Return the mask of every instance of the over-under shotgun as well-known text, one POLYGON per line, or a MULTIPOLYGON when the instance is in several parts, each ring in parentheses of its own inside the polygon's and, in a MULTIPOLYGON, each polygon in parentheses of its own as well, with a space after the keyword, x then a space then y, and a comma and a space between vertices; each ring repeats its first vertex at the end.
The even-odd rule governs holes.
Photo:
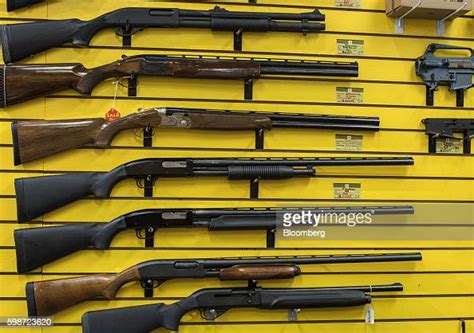
POLYGON ((26 292, 29 316, 48 316, 85 301, 101 296, 112 300, 124 284, 132 282, 140 282, 143 287, 147 285, 156 287, 168 280, 178 278, 218 278, 222 280, 255 280, 292 278, 299 275, 302 270, 297 265, 387 262, 412 261, 422 261, 421 253, 389 253, 384 254, 329 255, 313 256, 269 257, 249 257, 209 259, 152 260, 140 263, 116 274, 99 274, 63 279, 29 282, 26 286, 26 292))
POLYGON ((80 94, 90 95, 95 87, 104 80, 111 79, 119 79, 143 76, 160 76, 186 78, 227 79, 237 79, 245 81, 245 99, 252 99, 252 80, 260 77, 285 76, 335 76, 354 77, 358 76, 358 62, 297 61, 281 60, 260 60, 227 58, 181 57, 175 56, 171 57, 162 55, 137 55, 129 57, 125 57, 117 61, 94 68, 88 69, 79 63, 8 65, 0 66, 0 106, 4 107, 72 88, 80 94))
POLYGON ((97 118, 66 120, 46 120, 13 122, 12 127, 14 162, 17 165, 70 149, 81 147, 85 145, 101 148, 109 147, 114 136, 119 132, 127 129, 142 128, 173 128, 215 130, 256 130, 256 149, 264 149, 264 130, 281 127, 288 128, 308 128, 369 131, 379 131, 379 117, 363 117, 282 113, 252 112, 244 112, 175 108, 150 108, 110 121, 103 118, 97 118))
POLYGON ((162 178, 205 176, 217 176, 226 177, 230 180, 251 180, 251 197, 258 198, 258 180, 273 179, 289 179, 295 177, 316 177, 315 166, 399 166, 414 165, 414 160, 410 157, 326 157, 320 158, 229 158, 205 159, 179 158, 155 158, 136 160, 119 166, 108 172, 90 172, 72 173, 60 175, 24 178, 15 179, 15 186, 18 222, 28 221, 67 204, 91 195, 97 198, 109 198, 114 186, 119 182, 128 178, 140 180, 149 180, 151 187, 155 179, 162 178))

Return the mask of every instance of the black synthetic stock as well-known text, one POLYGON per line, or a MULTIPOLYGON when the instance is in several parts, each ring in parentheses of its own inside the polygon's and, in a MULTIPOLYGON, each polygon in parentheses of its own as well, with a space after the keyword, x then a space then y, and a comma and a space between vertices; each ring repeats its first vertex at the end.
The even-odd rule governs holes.
POLYGON ((4 25, 0 26, 0 30, 2 42, 3 56, 5 63, 12 63, 40 52, 59 46, 72 40, 74 34, 81 26, 85 24, 83 21, 76 19, 68 19, 66 20, 50 21, 4 25))
POLYGON ((7 11, 11 11, 22 8, 30 6, 38 3, 43 2, 43 0, 8 0, 6 1, 7 11))
POLYGON ((189 310, 179 307, 178 302, 170 305, 166 305, 162 303, 122 308, 98 311, 86 312, 81 319, 83 329, 83 333, 147 333, 157 328, 162 327, 171 330, 177 331, 181 317, 189 310))
POLYGON ((111 223, 75 223, 62 226, 22 229, 15 230, 14 235, 17 260, 17 269, 18 273, 25 273, 80 250, 85 249, 91 246, 96 249, 108 249, 113 238, 118 232, 127 229, 123 220, 118 219, 111 223))
POLYGON ((69 174, 54 176, 33 177, 27 178, 15 179, 15 187, 17 207, 17 217, 19 223, 31 220, 44 214, 89 195, 93 193, 93 187, 100 179, 104 175, 101 173, 94 173, 88 172, 86 173, 69 174))

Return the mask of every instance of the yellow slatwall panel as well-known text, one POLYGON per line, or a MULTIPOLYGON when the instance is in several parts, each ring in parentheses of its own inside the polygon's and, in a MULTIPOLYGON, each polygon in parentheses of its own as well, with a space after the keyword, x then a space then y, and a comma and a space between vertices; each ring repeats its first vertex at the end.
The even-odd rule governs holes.
MULTIPOLYGON (((19 166, 14 166, 10 121, 25 119, 72 119, 102 117, 111 106, 115 88, 109 81, 98 84, 91 97, 80 96, 72 90, 9 107, 0 113, 0 316, 26 316, 25 282, 97 273, 115 273, 141 261, 153 259, 257 255, 334 254, 421 251, 423 262, 304 266, 302 275, 293 280, 265 281, 264 287, 297 287, 403 283, 405 292, 376 295, 373 302, 376 313, 376 325, 363 324, 364 308, 303 310, 297 322, 287 322, 286 311, 232 310, 213 322, 204 322, 195 311, 183 317, 180 332, 317 332, 387 333, 459 332, 465 317, 467 333, 473 330, 474 256, 472 241, 437 240, 431 241, 288 241, 272 250, 265 249, 265 233, 248 231, 211 233, 204 229, 160 230, 155 235, 155 249, 145 249, 132 230, 121 233, 113 241, 109 251, 80 251, 24 276, 17 276, 13 234, 14 229, 65 223, 109 221, 122 214, 143 208, 278 207, 284 206, 352 204, 333 200, 333 183, 361 183, 361 204, 390 205, 424 202, 442 205, 474 202, 473 157, 463 155, 429 155, 422 120, 426 118, 471 118, 474 107, 474 91, 467 92, 463 109, 455 109, 455 96, 442 87, 435 97, 435 108, 425 107, 425 88, 414 72, 414 59, 422 54, 428 43, 434 42, 474 47, 474 17, 472 12, 447 24, 446 37, 438 38, 434 21, 407 20, 404 35, 394 35, 395 20, 384 15, 384 0, 362 0, 360 9, 338 8, 333 0, 321 0, 317 2, 326 16, 327 30, 323 33, 304 36, 287 33, 245 33, 242 53, 234 54, 231 33, 192 29, 148 29, 133 36, 132 49, 121 49, 121 40, 110 30, 100 31, 91 41, 93 48, 77 49, 67 46, 50 50, 21 63, 79 62, 90 68, 119 59, 121 55, 151 54, 223 56, 340 61, 358 61, 360 68, 359 78, 305 79, 258 79, 254 86, 254 100, 243 101, 243 82, 163 78, 139 78, 138 98, 128 98, 126 88, 118 87, 116 106, 123 116, 148 107, 180 107, 330 114, 381 117, 381 129, 378 133, 339 131, 275 129, 265 134, 265 152, 254 152, 254 133, 164 129, 157 130, 152 149, 141 149, 141 140, 130 131, 119 133, 108 150, 85 148, 63 153, 19 166), (142 199, 142 192, 131 179, 115 186, 110 200, 85 199, 75 202, 24 225, 17 225, 13 182, 15 178, 74 171, 105 171, 129 160, 146 157, 258 157, 389 156, 414 156, 414 167, 318 167, 319 178, 261 182, 260 201, 248 201, 248 182, 231 182, 218 178, 158 180, 152 199, 142 199), (362 152, 336 152, 335 134, 363 134, 362 152), (363 104, 345 105, 336 102, 336 87, 364 88, 363 104), (337 39, 363 40, 365 53, 360 56, 337 56, 337 39)), ((35 19, 92 18, 121 7, 130 6, 205 9, 220 5, 232 10, 279 12, 312 11, 314 0, 258 0, 259 5, 250 5, 246 0, 178 1, 160 1, 94 0, 84 1, 58 0, 10 13, 4 12, 4 1, 0 1, 0 23, 25 22, 35 19)), ((167 281, 157 289, 154 300, 142 300, 142 290, 136 282, 123 287, 114 301, 93 300, 64 311, 54 317, 56 327, 37 329, 5 329, 0 327, 0 332, 80 333, 80 317, 85 311, 155 302, 170 303, 201 288, 243 286, 242 282, 222 282, 215 280, 178 280, 167 281)))

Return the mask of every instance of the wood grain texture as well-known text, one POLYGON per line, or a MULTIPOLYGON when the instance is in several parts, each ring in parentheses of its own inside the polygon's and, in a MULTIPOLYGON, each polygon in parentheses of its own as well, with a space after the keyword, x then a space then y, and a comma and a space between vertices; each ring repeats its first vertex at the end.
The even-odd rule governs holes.
POLYGON ((12 122, 11 128, 14 153, 14 163, 17 165, 65 151, 87 145, 98 148, 105 148, 110 147, 112 140, 119 132, 133 129, 150 127, 159 132, 159 127, 224 130, 248 130, 262 128, 270 129, 273 124, 268 117, 255 115, 199 114, 189 114, 181 116, 166 116, 160 113, 158 109, 150 109, 134 113, 118 119, 111 120, 96 118, 70 120, 38 121, 28 121, 12 122))
POLYGON ((32 291, 29 302, 34 303, 28 306, 34 307, 35 311, 30 315, 43 316, 49 316, 74 305, 99 296, 109 299, 114 298, 119 289, 126 283, 139 280, 140 276, 137 267, 133 266, 128 269, 118 274, 107 274, 93 275, 74 278, 44 281, 33 282, 29 285, 32 291))
POLYGON ((238 265, 232 267, 226 268, 221 270, 219 276, 221 280, 248 280, 271 279, 278 279, 291 278, 299 275, 301 271, 298 266, 290 265, 277 265, 255 266, 238 265))

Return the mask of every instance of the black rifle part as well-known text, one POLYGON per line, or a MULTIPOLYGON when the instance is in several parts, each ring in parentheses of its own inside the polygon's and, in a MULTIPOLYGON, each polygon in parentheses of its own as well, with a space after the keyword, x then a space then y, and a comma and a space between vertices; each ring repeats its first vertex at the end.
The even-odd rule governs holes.
POLYGON ((131 46, 130 36, 146 28, 192 28, 209 29, 213 31, 230 31, 234 33, 234 50, 242 51, 242 33, 247 32, 266 32, 271 31, 308 33, 321 31, 325 29, 325 24, 317 21, 325 21, 325 16, 316 9, 312 12, 298 14, 276 13, 242 12, 229 11, 219 7, 209 10, 187 10, 168 8, 140 8, 123 8, 105 14, 89 21, 84 21, 77 19, 54 20, 39 22, 4 25, 0 27, 0 32, 2 37, 3 57, 6 63, 14 62, 46 50, 68 43, 82 47, 88 46, 93 36, 103 29, 111 28, 115 29, 116 34, 125 38, 124 47, 131 46))
POLYGON ((431 43, 433 44, 429 44, 423 55, 417 59, 415 64, 416 74, 421 77, 426 85, 426 106, 434 106, 434 92, 438 90, 438 86, 443 85, 448 86, 449 90, 456 92, 456 107, 464 107, 464 91, 473 86, 474 64, 474 50, 470 48, 457 46, 431 43), (470 51, 470 57, 459 57, 437 56, 434 53, 439 50, 470 51))
POLYGON ((394 292, 403 290, 403 286, 399 282, 391 285, 358 286, 350 287, 304 288, 287 288, 269 289, 252 286, 245 288, 226 288, 202 289, 175 303, 166 305, 162 303, 114 309, 88 312, 82 316, 83 333, 147 333, 160 327, 171 330, 178 331, 179 324, 183 315, 192 310, 199 310, 204 319, 213 320, 222 315, 231 308, 282 309, 330 308, 360 306, 371 302, 371 292, 394 292))
POLYGON ((457 140, 462 140, 463 143, 463 154, 471 154, 471 141, 474 135, 474 119, 439 118, 428 118, 421 121, 425 126, 425 132, 428 136, 429 144, 429 153, 436 153, 436 142, 437 138, 447 138, 457 140), (461 139, 455 136, 455 133, 460 133, 464 136, 461 139))
POLYGON ((43 2, 43 0, 6 0, 6 5, 7 11, 14 11, 14 10, 23 8, 28 7, 35 4, 43 2))
POLYGON ((167 158, 160 159, 156 158, 136 160, 123 164, 108 172, 88 172, 39 177, 21 178, 15 180, 15 187, 17 207, 17 215, 19 223, 28 221, 67 204, 91 195, 97 198, 108 198, 114 186, 123 179, 134 178, 138 180, 150 179, 151 183, 158 178, 162 177, 167 178, 201 176, 217 176, 226 177, 230 180, 250 180, 251 198, 258 198, 258 184, 260 180, 289 179, 295 177, 316 177, 316 172, 314 168, 320 166, 396 166, 414 165, 414 160, 410 157, 326 157, 322 158, 230 158, 205 159, 167 158))
MULTIPOLYGON (((25 273, 80 250, 91 248, 99 250, 108 250, 115 235, 127 229, 135 229, 138 238, 153 242, 155 231, 165 228, 206 228, 211 231, 265 230, 269 233, 274 233, 277 227, 277 217, 285 212, 297 212, 303 210, 310 210, 316 214, 326 214, 331 213, 342 214, 357 213, 379 215, 393 215, 414 214, 413 206, 357 206, 349 207, 337 207, 277 208, 237 209, 156 209, 139 210, 118 217, 108 223, 71 223, 67 225, 14 230, 14 234, 18 273, 25 273)), ((269 247, 275 247, 274 243, 269 247)))

